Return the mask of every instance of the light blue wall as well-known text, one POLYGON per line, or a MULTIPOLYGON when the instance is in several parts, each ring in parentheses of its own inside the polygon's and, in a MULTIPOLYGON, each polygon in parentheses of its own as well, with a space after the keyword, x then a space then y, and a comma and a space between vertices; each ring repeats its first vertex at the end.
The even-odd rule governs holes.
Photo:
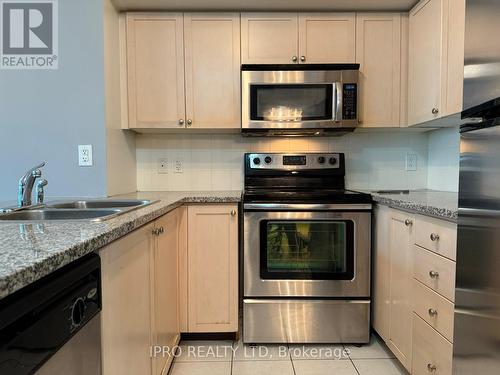
POLYGON ((27 168, 42 160, 46 160, 48 164, 44 169, 44 176, 50 181, 46 191, 49 196, 104 196, 106 192, 106 144, 104 115, 103 0, 59 0, 59 70, 22 70, 14 71, 0 70, 0 201, 16 199, 17 180, 27 168), (78 167, 77 144, 93 144, 94 167, 78 167))
POLYGON ((459 170, 460 142, 459 129, 458 128, 451 128, 436 130, 429 133, 428 160, 428 189, 450 191, 457 192, 458 190, 459 170))

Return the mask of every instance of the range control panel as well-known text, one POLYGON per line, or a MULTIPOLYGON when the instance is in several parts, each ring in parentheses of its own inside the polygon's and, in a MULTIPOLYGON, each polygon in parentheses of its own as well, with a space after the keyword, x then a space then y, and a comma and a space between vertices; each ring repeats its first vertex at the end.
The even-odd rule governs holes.
POLYGON ((340 154, 338 153, 318 153, 296 154, 279 154, 275 153, 263 154, 246 154, 251 169, 268 169, 279 170, 300 169, 304 170, 311 169, 339 169, 341 161, 340 154))

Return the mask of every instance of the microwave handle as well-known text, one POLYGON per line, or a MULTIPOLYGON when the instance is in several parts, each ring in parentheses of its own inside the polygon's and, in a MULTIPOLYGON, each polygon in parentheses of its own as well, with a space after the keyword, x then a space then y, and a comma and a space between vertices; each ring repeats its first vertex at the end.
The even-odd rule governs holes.
POLYGON ((343 97, 342 99, 342 83, 340 82, 336 82, 335 85, 334 106, 334 121, 339 123, 342 119, 343 97))

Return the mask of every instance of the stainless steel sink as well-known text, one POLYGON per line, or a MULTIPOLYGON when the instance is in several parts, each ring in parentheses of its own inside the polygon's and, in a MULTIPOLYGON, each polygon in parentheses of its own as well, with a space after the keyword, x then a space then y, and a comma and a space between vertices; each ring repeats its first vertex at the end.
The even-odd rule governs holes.
POLYGON ((93 200, 85 200, 50 202, 44 205, 8 210, 4 212, 0 211, 0 222, 11 221, 21 222, 38 221, 104 221, 146 206, 155 202, 148 200, 126 199, 97 199, 93 200))
POLYGON ((100 219, 118 215, 124 211, 117 209, 90 210, 82 209, 72 209, 68 210, 54 209, 30 209, 24 210, 14 211, 2 214, 0 214, 0 221, 31 221, 64 220, 68 221, 81 220, 87 220, 97 221, 100 219))
POLYGON ((47 203, 46 208, 63 209, 101 209, 120 208, 124 208, 128 209, 137 208, 151 204, 151 201, 147 200, 123 199, 124 200, 110 199, 104 199, 100 200, 80 200, 68 202, 63 202, 47 203))

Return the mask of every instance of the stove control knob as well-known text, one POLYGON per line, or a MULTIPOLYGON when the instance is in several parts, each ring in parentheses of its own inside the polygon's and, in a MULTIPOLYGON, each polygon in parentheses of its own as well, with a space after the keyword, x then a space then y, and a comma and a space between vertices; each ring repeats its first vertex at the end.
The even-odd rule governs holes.
POLYGON ((317 160, 319 164, 324 164, 325 162, 325 157, 323 156, 319 156, 317 160))
POLYGON ((261 159, 257 157, 256 156, 253 160, 253 164, 256 165, 260 165, 261 161, 261 159))
POLYGON ((337 159, 334 157, 330 157, 329 160, 329 164, 332 165, 336 165, 337 163, 337 159))
POLYGON ((270 156, 266 156, 264 160, 266 164, 271 164, 272 162, 272 158, 270 156))

